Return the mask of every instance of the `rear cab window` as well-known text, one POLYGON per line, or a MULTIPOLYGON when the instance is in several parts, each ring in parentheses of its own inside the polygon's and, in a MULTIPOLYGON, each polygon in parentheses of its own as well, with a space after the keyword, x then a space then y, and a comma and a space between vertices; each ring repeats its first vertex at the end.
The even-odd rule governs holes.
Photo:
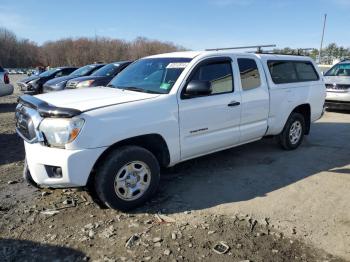
POLYGON ((283 84, 303 82, 312 81, 318 81, 320 78, 313 64, 309 61, 304 61, 300 60, 296 61, 288 60, 268 60, 267 63, 272 80, 276 84, 283 84))
POLYGON ((245 91, 257 88, 262 85, 261 84, 261 80, 260 75, 257 64, 255 60, 250 58, 238 58, 237 60, 239 68, 241 81, 242 89, 244 91, 245 91))

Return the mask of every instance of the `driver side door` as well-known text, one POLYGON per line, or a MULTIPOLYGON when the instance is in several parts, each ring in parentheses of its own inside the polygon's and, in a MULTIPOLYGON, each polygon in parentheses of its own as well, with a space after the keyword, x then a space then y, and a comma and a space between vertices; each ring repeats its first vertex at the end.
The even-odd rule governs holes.
POLYGON ((240 139, 241 96, 239 91, 234 89, 234 78, 232 60, 230 57, 217 57, 215 58, 209 58, 199 62, 187 79, 180 96, 179 102, 180 147, 181 145, 181 160, 187 159, 234 146, 239 143, 240 139), (212 88, 211 94, 199 96, 186 97, 186 87, 192 80, 197 81, 209 81, 212 88))

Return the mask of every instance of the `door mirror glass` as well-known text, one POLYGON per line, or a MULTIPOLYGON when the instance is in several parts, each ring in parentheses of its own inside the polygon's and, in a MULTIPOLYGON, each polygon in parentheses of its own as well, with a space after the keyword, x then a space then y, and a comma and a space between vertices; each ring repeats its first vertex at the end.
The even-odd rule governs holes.
POLYGON ((185 96, 189 97, 202 96, 210 95, 212 92, 212 87, 210 81, 205 81, 193 80, 189 82, 186 87, 185 96))

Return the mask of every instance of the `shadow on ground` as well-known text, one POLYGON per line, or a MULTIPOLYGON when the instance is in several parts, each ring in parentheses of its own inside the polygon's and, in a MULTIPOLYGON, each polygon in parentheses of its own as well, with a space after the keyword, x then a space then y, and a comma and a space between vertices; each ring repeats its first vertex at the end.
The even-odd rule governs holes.
POLYGON ((327 108, 326 110, 329 112, 339 113, 346 114, 350 114, 350 108, 348 109, 333 109, 327 108))
POLYGON ((14 112, 17 105, 17 103, 0 103, 0 113, 7 113, 14 112))
POLYGON ((185 162, 174 167, 162 174, 159 193, 150 203, 135 212, 162 212, 170 214, 190 210, 200 210, 227 203, 251 200, 258 197, 264 197, 269 193, 287 186, 324 171, 329 171, 334 175, 350 172, 345 166, 350 165, 350 144, 343 141, 350 141, 350 123, 315 123, 312 128, 311 134, 304 140, 303 144, 299 149, 292 151, 284 151, 276 144, 274 139, 267 139, 185 162))
MULTIPOLYGON (((163 172, 158 194, 148 203, 134 212, 151 212, 176 213, 188 210, 200 210, 223 204, 250 200, 259 197, 264 197, 271 192, 288 186, 299 181, 324 171, 330 171, 329 175, 349 174, 350 157, 350 142, 350 123, 320 122, 313 124, 310 135, 306 137, 301 147, 293 151, 284 151, 278 146, 273 138, 263 140, 185 162, 163 172)), ((23 141, 15 134, 0 134, 0 165, 19 161, 24 159, 23 141)))
POLYGON ((24 151, 23 140, 15 133, 7 134, 9 133, 0 133, 0 165, 7 164, 9 164, 23 160, 25 155, 24 151))
POLYGON ((40 261, 84 261, 85 254, 79 251, 70 248, 38 243, 30 241, 24 240, 4 239, 0 239, 0 261, 6 262, 9 261, 31 261, 35 262, 40 261))

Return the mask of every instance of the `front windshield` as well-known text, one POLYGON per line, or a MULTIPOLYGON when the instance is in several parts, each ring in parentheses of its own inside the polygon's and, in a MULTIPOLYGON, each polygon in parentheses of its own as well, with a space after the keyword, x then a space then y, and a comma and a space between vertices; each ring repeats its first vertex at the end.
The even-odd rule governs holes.
POLYGON ((71 76, 75 76, 79 77, 80 76, 84 76, 90 72, 94 67, 95 69, 95 66, 89 65, 88 65, 77 69, 70 74, 71 76))
POLYGON ((326 76, 343 76, 350 77, 350 63, 345 63, 341 64, 338 64, 332 67, 325 75, 326 76))
POLYGON ((174 84, 184 69, 192 59, 187 58, 148 58, 144 59, 141 59, 135 62, 126 68, 112 80, 108 86, 123 89, 127 89, 140 92, 156 93, 163 94, 169 93, 174 84))
POLYGON ((51 75, 60 70, 59 68, 53 68, 55 69, 51 69, 40 74, 38 75, 41 77, 47 77, 51 75))
POLYGON ((120 64, 116 63, 114 64, 109 64, 102 67, 93 73, 92 76, 113 76, 117 73, 120 66, 120 64))

